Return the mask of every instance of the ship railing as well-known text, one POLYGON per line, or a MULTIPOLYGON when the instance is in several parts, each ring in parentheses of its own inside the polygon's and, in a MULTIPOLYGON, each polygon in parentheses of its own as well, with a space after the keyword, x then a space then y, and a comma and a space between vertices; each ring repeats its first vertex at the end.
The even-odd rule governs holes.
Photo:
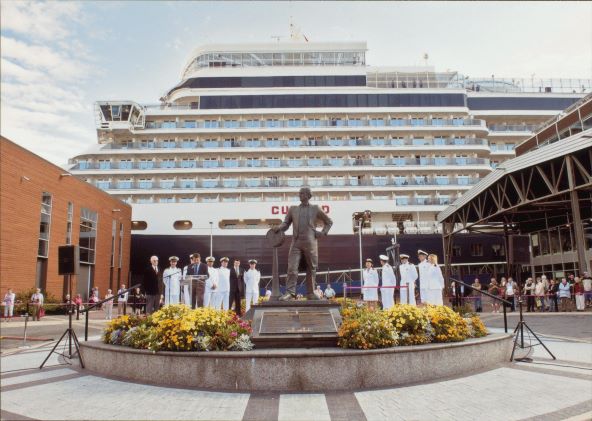
POLYGON ((226 160, 204 161, 190 160, 172 163, 168 162, 163 166, 156 166, 152 160, 149 164, 135 162, 119 167, 97 163, 76 164, 70 171, 99 170, 122 170, 137 169, 141 170, 192 169, 210 169, 217 168, 222 169, 245 168, 311 168, 332 167, 336 168, 353 167, 375 167, 434 166, 458 166, 489 165, 490 161, 486 158, 469 158, 460 157, 456 158, 384 158, 365 159, 351 158, 321 159, 312 163, 302 160, 268 160, 255 161, 243 160, 226 160), (254 162, 266 163, 261 165, 254 162))
POLYGON ((495 133, 500 132, 523 132, 532 133, 536 129, 537 125, 499 125, 495 124, 487 126, 490 131, 495 133))
POLYGON ((592 79, 581 79, 573 78, 569 79, 555 78, 498 78, 489 76, 481 78, 468 78, 460 77, 453 82, 458 86, 471 91, 515 93, 588 93, 592 91, 592 79))
POLYGON ((195 120, 172 122, 147 121, 144 129, 202 129, 221 130, 244 129, 301 129, 330 128, 353 128, 357 127, 364 128, 373 127, 377 128, 396 127, 414 128, 427 127, 473 127, 486 128, 486 120, 460 118, 456 119, 431 119, 427 118, 401 119, 396 118, 388 119, 348 119, 335 118, 331 119, 297 120, 275 120, 271 121, 263 120, 242 121, 236 120, 227 121, 221 120, 195 120))
POLYGON ((101 150, 125 150, 129 149, 140 150, 164 149, 221 149, 244 148, 295 148, 326 147, 356 147, 360 146, 375 147, 403 147, 410 146, 414 147, 437 146, 488 146, 488 140, 481 138, 441 138, 431 139, 387 139, 381 138, 359 139, 310 139, 290 140, 284 139, 271 141, 235 140, 188 142, 153 142, 149 143, 133 142, 122 144, 107 143, 102 146, 101 150))
MULTIPOLYGON (((95 185, 102 189, 107 190, 111 189, 118 190, 177 190, 223 188, 234 189, 238 188, 243 189, 282 188, 286 187, 299 188, 304 185, 303 179, 294 180, 280 179, 276 181, 259 180, 255 181, 241 181, 232 179, 228 179, 223 181, 213 180, 191 183, 182 182, 164 183, 160 184, 156 182, 126 182, 122 183, 112 182, 99 182, 95 185)), ((377 178, 373 180, 358 180, 354 177, 352 180, 340 179, 337 181, 328 181, 308 180, 308 185, 312 187, 360 187, 364 186, 379 187, 434 186, 455 186, 459 187, 477 184, 482 179, 476 178, 463 179, 447 178, 411 179, 391 179, 377 178)))

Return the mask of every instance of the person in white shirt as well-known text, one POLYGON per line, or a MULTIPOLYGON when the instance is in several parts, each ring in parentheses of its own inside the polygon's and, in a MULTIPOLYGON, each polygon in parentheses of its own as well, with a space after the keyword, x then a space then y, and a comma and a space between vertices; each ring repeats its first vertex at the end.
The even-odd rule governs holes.
POLYGON ((248 261, 250 266, 249 270, 244 273, 245 290, 246 304, 246 312, 248 312, 252 304, 257 304, 258 302, 260 291, 259 285, 260 279, 260 272, 256 268, 257 260, 252 259, 248 261))
POLYGON ((378 301, 378 294, 379 278, 378 273, 373 267, 373 263, 372 259, 368 258, 365 262, 366 267, 363 271, 362 275, 363 281, 363 287, 372 287, 370 288, 362 288, 363 300, 368 302, 369 308, 374 309, 377 301, 378 301))
POLYGON ((394 304, 394 293, 397 280, 392 266, 388 262, 389 258, 385 255, 380 255, 379 257, 382 267, 382 287, 391 287, 389 288, 382 288, 380 289, 382 305, 384 310, 391 308, 394 304))
POLYGON ((118 295, 117 299, 118 307, 117 305, 118 312, 118 316, 126 313, 126 305, 128 298, 128 292, 122 292, 126 290, 126 285, 122 284, 117 294, 118 295))
POLYGON ((401 263, 399 267, 400 277, 401 275, 400 287, 400 304, 407 304, 416 305, 415 292, 415 283, 418 277, 418 273, 415 265, 409 263, 409 255, 405 254, 400 254, 401 263))
POLYGON ((331 299, 335 297, 336 293, 335 294, 335 290, 333 290, 330 284, 327 284, 327 286, 324 292, 324 294, 327 299, 331 299))
POLYGON ((34 322, 35 320, 40 321, 41 313, 42 308, 43 310, 44 297, 42 293, 40 288, 37 288, 35 293, 31 296, 31 302, 33 305, 33 318, 34 322))
MULTIPOLYGON (((110 320, 112 319, 113 301, 114 300, 110 300, 103 303, 103 308, 105 312, 105 318, 106 320, 110 320)), ((112 290, 108 289, 104 299, 108 299, 112 297, 113 297, 112 290)))
POLYGON ((176 256, 170 256, 169 261, 170 267, 164 270, 163 275, 163 282, 165 286, 164 305, 179 304, 180 296, 180 283, 182 279, 182 271, 177 265, 179 258, 176 256))
POLYGON ((208 272, 209 278, 206 280, 204 298, 204 307, 213 307, 215 303, 213 300, 214 294, 217 290, 218 286, 218 279, 219 281, 218 270, 213 266, 216 259, 212 256, 207 256, 206 261, 208 268, 208 272))
POLYGON ((314 292, 315 295, 319 300, 323 298, 324 297, 323 292, 319 284, 317 284, 315 289, 314 292))
POLYGON ((430 266, 427 275, 427 303, 435 305, 443 305, 442 291, 444 287, 444 279, 440 268, 438 265, 438 260, 436 254, 430 254, 428 257, 428 261, 430 266))
POLYGON ((4 319, 7 323, 8 322, 12 319, 13 315, 14 306, 16 294, 11 291, 13 290, 9 288, 7 292, 4 297, 2 304, 4 307, 4 319))
POLYGON ((229 257, 222 257, 220 260, 220 268, 218 268, 218 283, 217 292, 214 293, 215 302, 213 307, 219 310, 221 306, 224 311, 229 309, 230 280, 230 270, 228 267, 229 257))
POLYGON ((421 304, 425 303, 429 301, 428 282, 428 273, 430 266, 429 262, 427 261, 428 253, 420 249, 417 252, 419 262, 417 266, 419 278, 420 296, 421 304))

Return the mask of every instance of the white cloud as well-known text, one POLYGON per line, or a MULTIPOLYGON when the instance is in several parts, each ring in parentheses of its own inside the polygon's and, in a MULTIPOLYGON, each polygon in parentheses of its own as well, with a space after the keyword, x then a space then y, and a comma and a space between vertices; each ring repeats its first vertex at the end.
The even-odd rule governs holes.
POLYGON ((96 142, 91 101, 85 94, 85 84, 93 74, 90 55, 85 45, 75 37, 75 32, 84 18, 78 5, 72 2, 2 2, 2 34, 0 38, 1 92, 1 119, 2 135, 59 165, 64 164, 70 156, 96 142))
POLYGON ((28 36, 34 39, 49 41, 64 38, 71 34, 70 24, 81 21, 80 5, 76 2, 40 2, 18 1, 3 1, 0 6, 1 14, 1 25, 3 29, 28 36))

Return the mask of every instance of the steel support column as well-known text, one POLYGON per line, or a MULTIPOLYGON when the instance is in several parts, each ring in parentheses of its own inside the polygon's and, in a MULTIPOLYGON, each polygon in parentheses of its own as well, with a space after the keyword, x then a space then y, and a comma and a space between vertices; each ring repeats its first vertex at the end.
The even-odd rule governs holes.
POLYGON ((443 227, 443 239, 444 277, 445 283, 447 290, 450 286, 451 266, 452 249, 453 245, 453 235, 452 233, 454 225, 453 223, 444 221, 442 225, 443 227))
POLYGON ((575 242, 577 249, 579 271, 580 277, 583 272, 588 271, 586 256, 585 239, 581 217, 578 192, 575 188, 574 168, 571 155, 566 156, 567 170, 569 185, 569 191, 571 204, 572 218, 574 229, 575 242))

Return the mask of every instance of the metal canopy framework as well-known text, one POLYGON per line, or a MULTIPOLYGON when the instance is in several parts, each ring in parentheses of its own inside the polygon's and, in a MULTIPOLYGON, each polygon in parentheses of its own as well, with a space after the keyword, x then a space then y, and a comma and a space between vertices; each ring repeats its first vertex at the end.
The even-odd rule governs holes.
MULTIPOLYGON (((444 259, 446 279, 450 276, 453 236, 461 231, 488 232, 503 233, 506 237, 506 249, 508 236, 512 234, 525 234, 560 226, 571 226, 574 232, 572 249, 576 249, 580 272, 587 271, 585 229, 592 226, 591 220, 592 216, 592 128, 578 134, 505 162, 457 201, 438 215, 438 220, 443 226, 444 259)), ((512 272, 508 264, 508 273, 512 272)))

